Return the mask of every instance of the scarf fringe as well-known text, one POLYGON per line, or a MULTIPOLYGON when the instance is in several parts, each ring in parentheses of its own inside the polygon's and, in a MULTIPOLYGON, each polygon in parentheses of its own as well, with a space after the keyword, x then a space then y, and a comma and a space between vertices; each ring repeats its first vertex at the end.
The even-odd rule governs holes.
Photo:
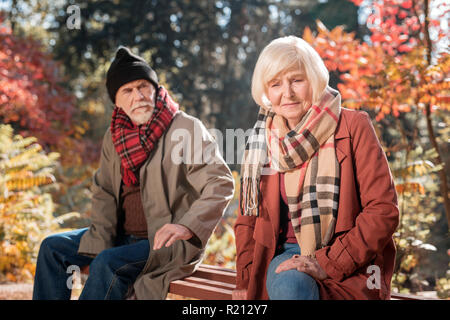
POLYGON ((134 172, 130 170, 126 170, 125 168, 122 168, 122 178, 125 185, 129 186, 133 185, 137 185, 139 184, 139 180, 135 173, 134 172))
POLYGON ((259 185, 260 185, 260 178, 251 177, 243 178, 241 176, 240 183, 241 181, 240 198, 240 208, 243 215, 250 216, 254 216, 259 217, 259 209, 260 189, 259 185))

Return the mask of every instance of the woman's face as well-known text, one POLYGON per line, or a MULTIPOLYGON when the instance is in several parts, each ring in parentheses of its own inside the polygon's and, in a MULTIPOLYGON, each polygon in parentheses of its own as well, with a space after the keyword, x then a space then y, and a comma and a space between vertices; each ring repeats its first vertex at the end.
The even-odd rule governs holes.
POLYGON ((272 111, 286 119, 290 128, 293 129, 300 121, 307 111, 311 106, 311 92, 309 83, 304 74, 299 70, 294 70, 292 71, 288 71, 269 81, 268 85, 267 96, 272 105, 272 111))

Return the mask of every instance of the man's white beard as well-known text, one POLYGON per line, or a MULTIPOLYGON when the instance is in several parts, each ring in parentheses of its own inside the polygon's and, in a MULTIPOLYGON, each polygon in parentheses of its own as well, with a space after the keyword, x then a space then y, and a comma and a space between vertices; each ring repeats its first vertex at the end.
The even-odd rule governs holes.
POLYGON ((146 123, 151 117, 153 112, 153 108, 151 111, 142 112, 136 115, 137 114, 134 114, 131 116, 130 117, 134 124, 139 125, 146 123))
POLYGON ((154 109, 154 105, 153 101, 141 101, 132 106, 129 116, 132 121, 135 125, 140 125, 145 123, 149 120, 152 115, 154 109), (144 111, 140 110, 138 113, 134 113, 133 110, 142 106, 149 106, 152 108, 149 110, 144 111))

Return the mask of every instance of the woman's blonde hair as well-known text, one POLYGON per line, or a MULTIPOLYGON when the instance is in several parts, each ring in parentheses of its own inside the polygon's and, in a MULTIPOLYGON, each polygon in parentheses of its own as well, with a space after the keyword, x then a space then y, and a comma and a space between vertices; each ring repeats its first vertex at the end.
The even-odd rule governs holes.
POLYGON ((329 73, 319 55, 307 42, 300 38, 293 36, 288 36, 276 39, 272 41, 262 51, 258 59, 253 73, 251 90, 253 99, 258 105, 264 108, 269 108, 269 103, 266 95, 268 87, 268 83, 277 76, 287 71, 298 70, 305 74, 311 89, 312 103, 318 102, 329 81, 329 73))

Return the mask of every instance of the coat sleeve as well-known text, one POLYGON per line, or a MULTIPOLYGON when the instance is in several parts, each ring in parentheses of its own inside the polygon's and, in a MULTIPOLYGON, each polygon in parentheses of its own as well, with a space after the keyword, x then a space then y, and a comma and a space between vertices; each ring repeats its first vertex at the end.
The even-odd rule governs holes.
POLYGON ((220 154, 216 142, 199 120, 193 119, 191 128, 188 128, 191 134, 190 144, 192 148, 190 154, 186 159, 186 177, 189 183, 195 190, 199 194, 199 198, 194 201, 189 209, 177 223, 186 226, 194 233, 194 237, 189 241, 199 248, 203 248, 207 245, 208 240, 232 198, 234 193, 234 179, 229 168, 220 154))
POLYGON ((112 160, 110 152, 110 148, 107 147, 110 142, 111 136, 108 130, 103 139, 101 155, 99 168, 94 175, 91 189, 93 194, 92 199, 92 206, 91 225, 81 239, 78 253, 84 255, 95 256, 104 250, 113 247, 117 232, 117 202, 113 192, 112 179, 112 172, 109 167, 112 160))
POLYGON ((359 112, 348 125, 351 137, 354 169, 362 210, 356 217, 354 227, 344 234, 336 238, 332 245, 316 251, 316 259, 321 266, 332 279, 340 281, 351 275, 358 269, 365 266, 374 258, 376 254, 380 254, 392 236, 398 225, 399 217, 396 192, 386 156, 379 142, 368 114, 364 112, 359 112))
POLYGON ((251 271, 255 241, 253 238, 254 229, 256 218, 255 216, 246 216, 239 214, 236 220, 234 227, 236 246, 236 269, 237 273, 236 284, 236 289, 247 289, 249 283, 251 271))

